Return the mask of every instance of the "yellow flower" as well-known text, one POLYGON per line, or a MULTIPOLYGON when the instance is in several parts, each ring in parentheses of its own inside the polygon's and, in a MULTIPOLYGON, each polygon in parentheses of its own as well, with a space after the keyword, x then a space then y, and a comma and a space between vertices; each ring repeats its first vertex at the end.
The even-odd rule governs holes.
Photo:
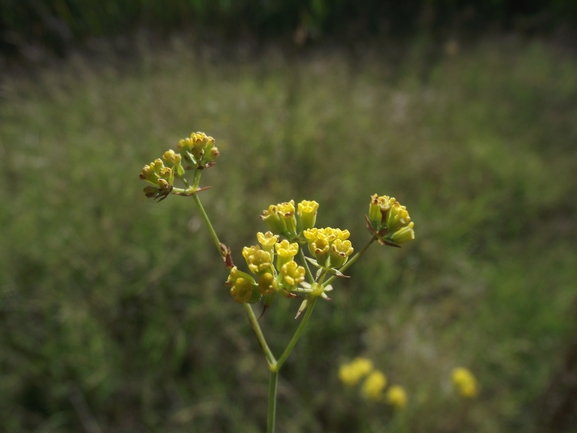
POLYGON ((275 244, 275 248, 277 253, 277 260, 276 267, 279 271, 283 265, 293 260, 293 257, 298 253, 299 247, 297 243, 291 243, 285 239, 279 243, 275 244))
POLYGON ((330 259, 331 267, 338 268, 342 266, 348 261, 348 257, 354 252, 351 242, 347 240, 336 239, 331 246, 330 255, 330 259))
POLYGON ((293 289, 299 284, 305 280, 305 271, 304 267, 300 266, 294 261, 290 261, 282 266, 280 271, 282 276, 282 280, 285 288, 289 291, 293 289))
POLYGON ((345 264, 349 256, 354 252, 351 242, 347 240, 350 236, 350 231, 327 227, 322 229, 314 228, 308 229, 303 232, 303 235, 307 241, 311 255, 315 258, 320 266, 326 266, 334 268, 338 268, 345 264))
POLYGON ((267 233, 258 232, 257 234, 257 238, 258 242, 262 245, 263 249, 268 252, 273 253, 273 249, 274 245, 278 242, 279 235, 275 235, 270 231, 265 232, 267 233))
POLYGON ((312 201, 302 200, 298 205, 298 211, 297 213, 299 218, 298 222, 299 232, 303 230, 308 229, 314 227, 316 220, 317 213, 319 205, 316 201, 312 201))
POLYGON ((259 278, 258 283, 258 288, 261 294, 265 296, 272 295, 276 290, 276 283, 275 279, 273 275, 269 273, 265 273, 259 278))
POLYGON ((230 293, 236 303, 254 303, 259 301, 261 296, 258 290, 256 290, 256 284, 254 280, 250 275, 238 270, 238 269, 235 265, 230 271, 226 284, 231 286, 230 293))
POLYGON ((383 397, 383 391, 386 386, 387 382, 386 376, 379 370, 375 370, 367 376, 362 386, 362 393, 367 399, 377 401, 381 400, 383 397))
POLYGON ((267 225, 273 234, 282 234, 291 238, 296 236, 296 222, 294 200, 291 201, 269 206, 269 208, 263 211, 261 218, 267 225))
POLYGON ((370 373, 373 369, 373 363, 369 359, 358 357, 349 363, 342 365, 339 370, 339 379, 347 385, 351 386, 355 385, 365 376, 370 373))
POLYGON ((389 389, 386 396, 387 402, 397 410, 403 409, 407 404, 408 399, 405 391, 403 387, 396 385, 392 385, 389 389))
POLYGON ((472 373, 466 368, 458 367, 460 368, 455 368, 452 372, 452 381, 454 385, 457 390, 463 397, 468 398, 475 398, 478 393, 478 384, 476 379, 472 373))
POLYGON ((257 245, 249 247, 244 247, 242 253, 242 254, 246 261, 250 271, 256 274, 260 274, 267 271, 271 269, 272 263, 272 256, 269 252, 259 249, 261 248, 257 245))

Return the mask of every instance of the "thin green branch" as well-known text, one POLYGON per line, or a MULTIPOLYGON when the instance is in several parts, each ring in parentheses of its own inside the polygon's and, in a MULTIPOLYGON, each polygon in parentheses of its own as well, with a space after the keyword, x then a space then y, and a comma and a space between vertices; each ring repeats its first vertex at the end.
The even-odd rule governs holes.
POLYGON ((304 253, 302 249, 302 246, 299 246, 299 256, 301 259, 304 265, 307 276, 311 284, 315 281, 315 279, 310 269, 308 262, 305 257, 304 253))
POLYGON ((269 347, 263 334, 257 319, 252 308, 250 304, 244 303, 243 305, 244 307, 253 330, 259 342, 264 355, 271 371, 276 367, 277 361, 269 347))
MULTIPOLYGON (((347 262, 344 266, 339 269, 340 272, 343 272, 351 266, 373 243, 376 239, 375 237, 372 237, 361 251, 358 252, 349 260, 347 262)), ((333 275, 324 283, 324 287, 332 283, 331 282, 335 280, 337 277, 333 275)))
POLYGON ((192 195, 192 196, 208 228, 214 243, 220 255, 224 257, 225 252, 223 252, 219 239, 203 206, 197 193, 192 195))
POLYGON ((309 297, 307 308, 304 316, 295 333, 287 346, 285 350, 279 359, 276 364, 277 370, 281 370, 280 369, 292 351, 294 347, 300 338, 302 333, 308 322, 312 313, 315 304, 318 297, 309 297))

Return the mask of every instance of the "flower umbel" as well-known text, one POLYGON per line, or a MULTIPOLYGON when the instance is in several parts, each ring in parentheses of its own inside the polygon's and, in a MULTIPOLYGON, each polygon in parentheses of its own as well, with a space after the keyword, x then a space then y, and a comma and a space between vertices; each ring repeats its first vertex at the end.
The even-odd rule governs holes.
POLYGON ((369 212, 366 217, 367 227, 370 233, 382 244, 398 247, 402 244, 416 238, 413 229, 414 225, 405 206, 402 206, 395 198, 387 196, 379 196, 375 193, 370 199, 369 212))
POLYGON ((146 197, 163 200, 171 193, 179 195, 193 195, 205 188, 197 188, 200 177, 199 171, 211 167, 220 153, 214 145, 215 139, 202 132, 196 132, 179 142, 176 152, 170 149, 163 153, 162 159, 158 158, 149 164, 144 166, 139 177, 151 184, 143 189, 146 197), (186 178, 186 172, 191 170, 194 174, 194 184, 190 186, 186 178), (178 188, 174 186, 174 178, 180 179, 185 188, 178 188))

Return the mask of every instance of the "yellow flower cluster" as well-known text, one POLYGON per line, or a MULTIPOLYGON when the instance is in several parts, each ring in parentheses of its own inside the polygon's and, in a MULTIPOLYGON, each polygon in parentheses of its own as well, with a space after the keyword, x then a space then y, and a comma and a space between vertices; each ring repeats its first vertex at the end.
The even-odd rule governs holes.
POLYGON ((472 373, 466 368, 458 367, 453 370, 451 375, 453 384, 461 396, 468 398, 475 398, 478 393, 478 384, 476 379, 472 373))
POLYGON ((171 149, 164 152, 162 159, 159 158, 149 164, 144 166, 139 176, 143 180, 147 181, 150 185, 144 188, 144 192, 147 197, 163 199, 167 197, 174 189, 174 179, 179 178, 183 179, 186 171, 192 169, 205 169, 215 164, 215 160, 219 155, 218 149, 214 146, 215 140, 211 137, 202 132, 192 133, 190 137, 180 140, 178 147, 178 153, 171 149), (185 167, 182 165, 183 161, 189 164, 185 167))
POLYGON ((144 192, 147 197, 164 199, 171 191, 173 187, 174 177, 174 172, 172 168, 165 166, 163 161, 158 157, 156 160, 144 166, 139 175, 140 179, 144 180, 151 184, 144 188, 144 192))
POLYGON ((298 203, 296 210, 294 200, 291 201, 272 205, 262 212, 261 218, 272 232, 277 235, 282 235, 290 239, 296 238, 298 234, 307 229, 314 227, 319 206, 319 204, 315 201, 304 200, 298 203))
POLYGON ((270 207, 262 212, 261 218, 273 233, 277 235, 281 234, 287 237, 292 238, 296 237, 297 225, 295 210, 294 200, 291 201, 269 206, 270 207))
POLYGON ((382 244, 386 244, 394 246, 398 246, 415 238, 414 229, 414 222, 412 222, 406 207, 401 205, 395 198, 387 196, 379 196, 375 194, 370 198, 369 213, 367 217, 367 221, 370 227, 369 230, 378 240, 382 244))
POLYGON ((358 357, 354 359, 349 363, 341 365, 339 369, 339 379, 348 386, 352 386, 356 385, 359 381, 373 370, 373 364, 371 360, 362 357, 358 357))
POLYGON ((319 229, 314 227, 319 206, 315 201, 303 200, 295 206, 294 200, 272 205, 262 212, 261 217, 270 230, 265 233, 256 233, 259 244, 244 248, 242 253, 252 276, 240 280, 241 287, 236 287, 237 281, 234 277, 239 270, 233 268, 227 282, 234 300, 242 303, 260 299, 259 296, 265 296, 265 307, 271 304, 274 293, 289 298, 305 294, 304 299, 297 313, 297 318, 307 307, 309 300, 320 296, 330 301, 326 293, 332 290, 331 284, 322 284, 322 276, 329 274, 343 276, 336 268, 342 267, 354 251, 349 240, 349 231, 336 228, 327 228, 319 229), (319 268, 315 279, 311 274, 309 283, 305 281, 307 270, 295 261, 295 256, 300 253, 300 259, 305 259, 319 268), (307 242, 314 259, 303 256, 298 243, 307 242), (248 296, 245 289, 247 280, 252 284, 252 295, 248 296))
POLYGON ((374 368, 372 361, 358 356, 349 363, 341 365, 338 375, 340 380, 347 386, 352 386, 356 385, 364 378, 361 388, 361 393, 366 399, 374 401, 383 401, 389 404, 396 409, 403 409, 407 404, 408 400, 407 395, 403 387, 396 385, 390 386, 386 394, 384 392, 388 382, 386 376, 379 370, 374 368))
POLYGON ((215 160, 220 154, 219 150, 214 145, 216 140, 212 137, 207 135, 203 132, 194 132, 189 137, 179 140, 178 149, 186 161, 192 164, 194 168, 202 169, 203 168, 207 168, 213 165, 215 160))
POLYGON ((277 293, 285 297, 291 297, 290 292, 296 289, 298 285, 305 280, 305 269, 297 264, 293 259, 300 249, 297 243, 291 243, 287 240, 278 241, 279 236, 269 231, 265 233, 257 232, 257 239, 260 245, 255 245, 243 248, 242 254, 251 273, 258 278, 258 282, 251 274, 239 273, 237 266, 231 269, 227 284, 231 286, 230 293, 234 300, 240 303, 251 302, 258 302, 262 295, 267 296, 277 293), (246 281, 250 282, 251 290, 250 296, 244 288, 248 285, 246 281), (241 275, 243 279, 239 281, 237 275, 241 275), (273 264, 276 258, 276 265, 273 264))
POLYGON ((338 268, 342 267, 347 261, 349 257, 354 251, 351 243, 348 239, 350 235, 349 231, 340 229, 326 228, 319 229, 315 228, 311 228, 303 231, 303 235, 308 244, 310 252, 316 260, 319 266, 325 267, 338 268))

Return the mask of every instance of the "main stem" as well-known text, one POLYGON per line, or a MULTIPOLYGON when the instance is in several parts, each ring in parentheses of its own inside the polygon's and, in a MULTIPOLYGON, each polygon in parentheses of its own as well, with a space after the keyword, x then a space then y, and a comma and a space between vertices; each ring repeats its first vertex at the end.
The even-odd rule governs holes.
POLYGON ((269 388, 268 403, 267 426, 267 433, 274 433, 275 429, 276 415, 277 391, 278 380, 279 370, 270 370, 269 388))

